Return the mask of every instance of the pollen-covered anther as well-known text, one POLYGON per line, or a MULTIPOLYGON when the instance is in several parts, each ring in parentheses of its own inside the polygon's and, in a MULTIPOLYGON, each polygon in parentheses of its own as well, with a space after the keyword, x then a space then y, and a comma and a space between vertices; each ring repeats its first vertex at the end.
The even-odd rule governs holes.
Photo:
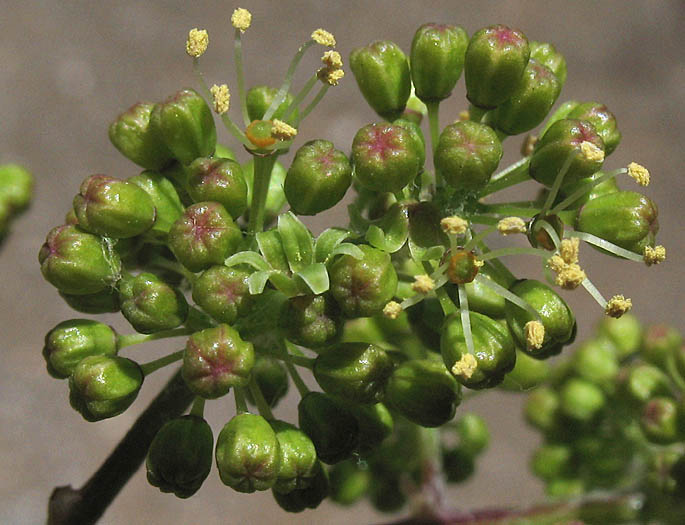
POLYGON ((273 119, 272 123, 271 134, 272 137, 281 140, 289 140, 293 138, 297 135, 297 129, 282 121, 277 119, 273 119))
POLYGON ((567 264, 560 255, 554 255, 547 260, 547 266, 553 271, 558 274, 564 270, 567 264))
POLYGON ((465 353, 459 360, 455 362, 451 369, 452 374, 456 376, 460 376, 465 379, 470 379, 477 368, 478 364, 476 359, 471 353, 465 353))
POLYGON ((311 39, 318 44, 328 47, 334 47, 336 44, 336 40, 333 34, 323 29, 319 28, 312 32, 311 39))
POLYGON ((628 312, 632 307, 632 302, 630 298, 626 298, 622 295, 615 295, 608 301, 605 307, 605 315, 615 318, 620 318, 624 314, 628 312))
POLYGON ((602 162, 605 157, 604 151, 598 147, 594 144, 588 141, 583 141, 580 146, 581 152, 585 156, 587 160, 591 161, 602 162))
POLYGON ((233 27, 241 31, 241 33, 246 31, 250 27, 251 23, 252 16, 250 12, 246 9, 242 8, 236 8, 232 14, 231 19, 231 23, 233 27))
POLYGON ((661 245, 658 245, 653 248, 649 246, 645 247, 643 256, 645 263, 649 266, 663 262, 666 258, 666 251, 665 247, 661 245))
POLYGON ((564 268, 556 276, 555 283, 563 289, 572 290, 576 289, 587 278, 586 274, 577 263, 573 263, 569 264, 566 264, 564 268))
POLYGON ((323 82, 331 86, 336 86, 343 77, 345 73, 342 69, 326 67, 321 67, 317 72, 317 77, 323 82))
POLYGON ((531 135, 526 136, 521 146, 521 152, 522 156, 526 157, 531 156, 534 150, 535 146, 539 139, 538 135, 531 135))
POLYGON ((225 83, 221 85, 214 85, 209 89, 213 97, 213 106, 215 111, 220 115, 225 113, 229 110, 230 104, 230 92, 228 87, 225 83))
POLYGON ((208 46, 208 32, 205 30, 201 30, 194 28, 189 31, 186 46, 186 53, 190 56, 196 58, 200 57, 206 50, 208 46))
POLYGON ((470 112, 467 110, 463 110, 459 112, 458 116, 458 120, 461 121, 466 121, 470 120, 470 112))
POLYGON ((328 67, 332 69, 339 69, 343 67, 342 57, 339 52, 332 50, 327 50, 323 55, 321 59, 324 64, 328 67))
POLYGON ((398 302, 394 301, 389 301, 383 309, 383 315, 387 318, 394 320, 397 319, 402 312, 403 311, 402 307, 398 302))
POLYGON ((444 217, 440 222, 441 227, 445 233, 453 235, 463 235, 466 231, 468 227, 468 221, 460 217, 456 216, 444 217))
POLYGON ((564 261, 568 264, 573 264, 578 262, 579 250, 579 243, 580 239, 576 237, 572 237, 574 238, 563 239, 560 244, 559 254, 564 261))
POLYGON ((643 166, 632 161, 627 167, 628 175, 636 181, 639 185, 644 186, 648 186, 650 182, 650 174, 648 170, 643 166))
POLYGON ((532 351, 541 349, 544 341, 545 332, 544 325, 540 321, 534 320, 526 323, 524 327, 524 331, 527 349, 532 351))
POLYGON ((525 221, 519 217, 507 217, 502 219, 498 222, 497 227, 498 231, 503 235, 520 234, 526 233, 527 229, 527 226, 525 221))
POLYGON ((416 275, 414 283, 412 283, 412 290, 416 292, 425 294, 431 292, 435 287, 435 282, 429 275, 424 274, 422 275, 416 275))

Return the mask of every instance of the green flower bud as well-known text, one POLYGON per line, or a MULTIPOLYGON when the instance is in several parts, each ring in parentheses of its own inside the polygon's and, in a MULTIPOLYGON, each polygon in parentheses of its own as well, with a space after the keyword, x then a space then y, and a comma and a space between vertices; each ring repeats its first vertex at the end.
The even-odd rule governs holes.
POLYGON ((441 362, 424 359, 422 360, 410 360, 403 363, 396 368, 388 381, 386 389, 386 399, 388 403, 405 417, 416 424, 426 427, 438 427, 451 420, 454 416, 457 406, 461 400, 461 390, 459 384, 441 362))
POLYGON ((192 295, 193 301, 212 317, 222 323, 232 324, 240 315, 246 313, 252 303, 248 285, 249 272, 220 265, 215 265, 204 271, 193 283, 192 295))
POLYGON ((307 488, 316 473, 318 464, 316 452, 314 445, 308 436, 302 431, 293 425, 282 421, 272 421, 271 425, 279 442, 280 458, 280 467, 277 480, 273 488, 274 492, 288 493, 293 490, 307 488))
POLYGON ((119 293, 122 313, 137 332, 148 334, 175 328, 184 323, 188 315, 188 305, 182 293, 166 283, 152 273, 145 272, 136 276, 130 275, 123 277, 119 285, 119 293))
POLYGON ((209 474, 212 466, 213 436, 211 428, 203 418, 192 415, 187 415, 170 420, 164 424, 155 436, 150 446, 146 460, 147 478, 149 483, 165 493, 173 492, 178 498, 188 498, 197 492, 209 474))
POLYGON ((450 25, 428 23, 419 27, 413 38, 410 57, 412 81, 416 91, 416 96, 423 101, 439 101, 448 98, 461 74, 464 64, 464 59, 469 38, 463 28, 450 25))
POLYGON ((7 206, 9 213, 14 214, 22 211, 28 207, 33 195, 33 177, 30 172, 21 166, 16 164, 0 165, 0 202, 7 206))
POLYGON ((74 198, 73 206, 81 228, 88 232, 108 237, 123 238, 136 236, 146 231, 154 224, 156 215, 155 207, 149 195, 142 189, 134 184, 104 175, 94 175, 85 179, 81 185, 79 194, 74 198))
POLYGON ((378 403, 371 405, 365 405, 354 403, 347 403, 346 405, 349 411, 353 414, 357 421, 359 430, 359 441, 358 450, 363 456, 371 453, 387 438, 392 434, 394 426, 393 418, 390 412, 383 403, 378 403))
POLYGON ((225 324, 220 325, 194 333, 188 340, 186 345, 181 372, 188 387, 193 393, 206 399, 213 399, 225 395, 231 387, 245 387, 249 381, 255 358, 252 343, 243 341, 237 331, 225 324))
POLYGON ((270 489, 277 481, 281 463, 281 455, 279 442, 275 432, 267 421, 261 416, 248 413, 242 413, 231 419, 222 429, 217 439, 215 455, 221 481, 238 492, 249 493, 270 489))
POLYGON ((580 378, 570 378, 563 386, 560 392, 560 407, 564 414, 576 420, 586 422, 592 419, 606 404, 606 399, 601 389, 597 386, 590 382, 580 378))
POLYGON ((492 121, 497 128, 508 135, 516 135, 531 130, 543 122, 554 104, 560 93, 562 85, 552 71, 538 61, 531 59, 528 63, 524 71, 521 83, 509 99, 498 106, 492 116, 492 121))
POLYGON ((391 359, 382 348, 372 344, 360 343, 342 343, 337 346, 318 356, 315 361, 313 371, 315 379, 325 392, 358 403, 376 403, 382 399, 384 387, 394 367, 391 359))
POLYGON ((221 203, 232 217, 239 217, 247 208, 247 187, 240 164, 230 159, 200 157, 194 160, 188 167, 188 193, 195 202, 212 201, 221 203))
POLYGON ((571 448, 563 444, 546 444, 536 450, 531 462, 531 469, 536 476, 549 481, 571 474, 573 469, 571 448))
POLYGON ((514 391, 526 391, 537 387, 547 379, 550 373, 550 367, 547 362, 533 358, 517 348, 516 353, 516 362, 513 370, 505 376, 503 381, 500 386, 505 390, 514 391))
POLYGON ((475 471, 475 457, 460 447, 454 447, 443 451, 441 457, 444 472, 448 483, 460 483, 465 481, 472 476, 475 471))
POLYGON ((618 359, 622 360, 638 351, 642 342, 643 329, 641 324, 636 317, 631 314, 625 314, 619 318, 604 317, 600 323, 597 331, 599 336, 608 338, 614 346, 618 359))
POLYGON ((506 327, 500 323, 484 315, 474 312, 469 313, 473 342, 476 350, 475 355, 469 354, 461 321, 461 314, 457 312, 446 319, 442 330, 441 345, 441 352, 445 365, 462 385, 474 389, 491 388, 502 382, 504 375, 511 371, 514 367, 516 356, 514 342, 506 327), (467 361, 466 355, 471 356, 471 361, 467 361))
POLYGON ((557 176, 571 155, 576 151, 575 155, 568 168, 563 180, 565 184, 571 184, 600 170, 603 162, 603 156, 586 155, 581 149, 583 143, 588 143, 599 150, 604 151, 604 145, 600 136, 589 122, 575 119, 564 119, 554 122, 536 144, 530 163, 529 170, 531 177, 547 187, 552 187, 557 176))
POLYGON ((638 193, 630 191, 622 191, 601 196, 588 202, 579 210, 576 222, 576 230, 587 232, 633 252, 642 254, 646 246, 653 246, 655 238, 659 228, 657 207, 650 199, 638 193))
POLYGON ((646 479, 648 488, 667 494, 674 493, 678 487, 677 482, 672 473, 675 466, 683 456, 682 452, 666 449, 657 452, 650 457, 646 479))
POLYGON ((404 109, 410 94, 411 83, 408 59, 397 45, 389 41, 375 41, 367 46, 353 50, 349 60, 351 69, 361 92, 367 102, 380 116, 389 121, 394 120, 400 116, 404 109))
POLYGON ((528 41, 524 34, 503 25, 495 25, 478 30, 471 38, 466 51, 464 69, 468 100, 475 106, 485 109, 494 108, 509 99, 516 91, 521 83, 524 70, 529 60, 530 52, 528 41))
POLYGON ((538 312, 544 327, 544 339, 540 349, 528 348, 525 330, 526 322, 537 320, 531 313, 509 302, 505 305, 507 323, 514 338, 521 348, 535 358, 542 359, 559 353, 564 345, 569 344, 573 341, 576 331, 576 322, 573 312, 562 298, 551 288, 536 280, 522 280, 515 283, 510 287, 510 291, 524 300, 534 309, 538 312))
POLYGON ((619 363, 613 345, 606 340, 591 340, 584 341, 582 346, 573 354, 573 364, 574 370, 578 375, 603 388, 610 391, 614 388, 614 383, 619 371, 619 363))
POLYGON ((608 109, 605 105, 594 102, 580 103, 568 114, 568 118, 578 119, 590 122, 603 141, 606 155, 610 155, 616 148, 620 142, 621 138, 621 134, 617 127, 617 123, 614 115, 608 109))
POLYGON ((587 469, 592 476, 592 482, 600 486, 612 487, 616 485, 616 479, 630 464, 635 451, 635 444, 619 435, 604 436, 600 437, 593 434, 579 438, 573 443, 576 454, 575 459, 576 463, 582 463, 584 469, 587 469))
POLYGON ((85 295, 76 295, 59 292, 60 295, 71 308, 81 313, 96 314, 117 312, 120 310, 119 297, 116 289, 107 289, 97 293, 85 295))
POLYGON ((546 386, 542 386, 533 391, 528 397, 525 404, 524 412, 527 422, 536 428, 544 432, 552 430, 558 421, 560 408, 560 404, 559 395, 553 390, 546 386))
POLYGON ((490 440, 490 434, 486 423, 481 417, 474 413, 467 413, 460 418, 457 422, 457 432, 459 436, 459 447, 472 456, 480 455, 487 447, 490 440))
POLYGON ((216 128, 210 108, 202 97, 192 89, 184 89, 171 96, 165 101, 155 105, 150 116, 150 125, 162 138, 167 148, 177 160, 183 164, 188 164, 198 157, 206 157, 213 154, 216 146, 216 128))
POLYGON ((241 231, 221 204, 214 202, 201 202, 188 207, 180 219, 175 222, 169 232, 168 242, 170 248, 176 257, 185 267, 194 272, 206 269, 215 264, 222 264, 227 257, 238 251, 242 238, 241 231))
MULTIPOLYGON (((277 360, 273 358, 257 354, 253 368, 251 373, 259 388, 267 404, 272 407, 276 406, 279 400, 285 396, 289 387, 289 376, 284 366, 277 360)), ((254 405, 255 403, 251 395, 250 390, 246 390, 245 394, 248 401, 254 405)))
POLYGON ((628 369, 626 378, 622 378, 622 386, 623 390, 631 400, 639 404, 647 403, 651 399, 657 396, 668 396, 672 395, 671 383, 667 375, 657 367, 645 364, 640 364, 628 369))
POLYGON ((310 295, 293 297, 286 301, 280 317, 280 324, 287 339, 298 345, 313 349, 319 349, 331 345, 338 341, 341 335, 344 321, 338 305, 327 293, 323 295, 310 295))
POLYGON ((110 326, 94 321, 83 319, 74 319, 61 322, 46 334, 43 355, 47 364, 48 372, 55 378, 63 379, 70 376, 80 361, 86 357, 95 355, 110 356, 116 355, 117 351, 116 335, 110 326))
MULTIPOLYGON (((247 92, 246 97, 246 102, 249 121, 262 120, 264 115, 278 93, 278 89, 263 85, 251 87, 247 92)), ((283 119, 285 110, 290 106, 294 99, 292 94, 288 93, 285 99, 276 110, 272 117, 274 119, 280 119, 291 125, 295 125, 298 121, 298 109, 294 108, 287 118, 283 119)))
POLYGON ((309 392, 301 400, 298 406, 298 416, 299 426, 311 439, 314 444, 319 459, 328 464, 334 464, 349 457, 358 445, 359 435, 359 427, 356 419, 342 404, 325 394, 317 392, 309 392))
POLYGON ((642 412, 640 420, 640 426, 645 436, 650 442, 662 444, 667 444, 672 443, 681 439, 679 432, 679 413, 677 404, 674 399, 666 397, 656 397, 649 400, 645 405, 642 412))
POLYGON ((530 58, 535 60, 552 71, 557 78, 561 89, 565 83, 567 76, 567 65, 564 56, 551 44, 543 42, 532 41, 529 43, 530 49, 530 58))
POLYGON ((641 355, 646 361, 663 368, 671 357, 677 353, 683 344, 683 338, 680 332, 673 327, 665 324, 658 324, 647 327, 641 351, 641 355))
POLYGON ((293 490, 285 494, 273 490, 272 493, 279 506, 286 511, 294 513, 301 512, 308 508, 312 509, 317 508, 324 499, 328 496, 329 490, 329 483, 327 474, 320 462, 317 462, 315 474, 312 478, 308 487, 293 490))
POLYGON ((128 178, 127 182, 135 184, 145 191, 150 197, 155 208, 155 221, 152 227, 147 233, 157 239, 165 241, 168 233, 172 225, 183 213, 184 207, 172 182, 160 173, 151 171, 146 171, 138 175, 128 178))
POLYGON ((552 251, 557 250, 554 241, 545 228, 542 227, 541 221, 544 221, 551 226, 559 238, 563 238, 564 224, 558 215, 548 215, 542 216, 538 214, 529 222, 528 226, 527 237, 530 243, 533 247, 537 247, 552 251))
POLYGON ((330 208, 337 204, 344 196, 352 181, 352 169, 349 161, 343 152, 335 149, 333 143, 325 140, 314 140, 306 143, 298 149, 292 164, 287 173, 284 186, 284 192, 292 209, 299 215, 313 215, 330 208))
MULTIPOLYGON (((487 316, 493 318, 503 318, 505 314, 505 299, 490 288, 475 280, 464 285, 467 293, 467 297, 470 310, 487 316)), ((478 269, 478 275, 491 280, 500 285, 505 286, 505 284, 495 273, 487 263, 478 269)), ((450 287, 447 291, 456 291, 456 287, 450 287)), ((458 305, 458 296, 455 292, 453 300, 456 299, 458 305)))
POLYGON ((335 464, 330 472, 330 496, 333 501, 341 505, 348 506, 357 502, 368 492, 372 478, 368 468, 364 468, 358 464, 355 458, 335 464))
POLYGON ((383 477, 379 478, 374 476, 371 486, 371 490, 369 494, 369 498, 374 508, 379 511, 384 513, 397 512, 406 504, 407 498, 400 485, 399 477, 383 477))
POLYGON ((351 155, 355 178, 364 188, 380 192, 397 192, 414 180, 422 166, 422 159, 425 159, 425 152, 421 149, 415 135, 405 127, 387 123, 374 123, 361 128, 356 134, 353 140, 351 155))
POLYGON ((69 379, 70 394, 69 398, 71 406, 80 413, 88 421, 97 421, 116 416, 124 412, 135 400, 141 387, 144 377, 141 369, 137 363, 123 357, 106 355, 93 355, 83 358, 74 369, 69 379))
MULTIPOLYGON (((286 171, 282 164, 276 161, 272 170, 265 206, 265 225, 272 222, 286 203, 286 197, 283 188, 286 175, 286 171)), ((248 187, 248 202, 252 202, 252 192, 254 176, 254 163, 252 159, 242 166, 243 174, 248 187)), ((247 213, 249 216, 249 209, 247 213)))
POLYGON ((98 236, 84 232, 75 226, 64 225, 52 229, 48 234, 46 240, 39 253, 39 261, 41 265, 41 271, 45 279, 62 292, 75 295, 84 295, 98 293, 114 285, 119 278, 121 262, 117 254, 98 236))
POLYGON ((150 124, 151 115, 154 107, 153 103, 137 103, 121 114, 117 118, 109 127, 109 138, 113 145, 126 157, 143 168, 154 170, 161 169, 172 161, 172 154, 166 146, 163 138, 158 128, 150 124))
POLYGON ((330 287, 331 293, 347 317, 367 317, 380 313, 384 307, 393 297, 397 288, 397 274, 391 262, 390 255, 367 245, 358 245, 365 256, 361 259, 356 259, 349 255, 342 255, 329 267, 330 287))
POLYGON ((441 133, 435 155, 435 166, 448 184, 458 189, 475 190, 481 189, 487 184, 498 165, 503 153, 501 144, 494 130, 487 125, 469 121, 459 121, 447 126, 441 133))

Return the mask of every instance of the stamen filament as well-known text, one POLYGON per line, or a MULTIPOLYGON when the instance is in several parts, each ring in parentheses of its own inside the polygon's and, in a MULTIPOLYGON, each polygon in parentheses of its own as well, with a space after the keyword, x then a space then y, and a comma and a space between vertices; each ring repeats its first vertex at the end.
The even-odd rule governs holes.
POLYGON ((540 315, 530 304, 510 291, 491 280, 477 274, 476 280, 481 284, 492 289, 495 292, 506 300, 525 310, 535 317, 536 320, 542 322, 540 315))
POLYGON ((586 278, 581 284, 586 290, 600 306, 603 310, 606 307, 607 303, 606 299, 602 295, 601 293, 594 285, 590 280, 586 278))
POLYGON ((552 187, 548 195, 542 210, 541 211, 541 216, 546 216, 548 212, 555 200, 564 178, 568 171, 573 161, 578 153, 578 149, 575 149, 570 152, 556 177, 552 187))
POLYGON ((469 354, 475 355, 475 350, 470 321, 470 316, 467 293, 464 284, 458 284, 458 294, 459 298, 461 322, 465 340, 469 354))
POLYGON ((608 179, 613 178, 620 174, 627 173, 628 169, 624 168, 614 170, 603 175, 590 183, 584 185, 569 196, 553 208, 550 213, 555 214, 565 209, 591 190, 595 187, 608 179))
POLYGON ((643 262, 644 256, 620 247, 610 242, 588 233, 577 231, 568 232, 568 237, 576 237, 588 243, 596 246, 613 254, 626 259, 638 262, 643 262))
POLYGON ((293 77, 296 69, 308 48, 315 44, 314 40, 310 39, 301 46, 293 58, 286 73, 286 75, 283 83, 263 117, 263 120, 270 120, 275 112, 285 99, 292 83, 293 77))
POLYGON ((537 226, 538 225, 545 230, 545 231, 550 237, 556 249, 558 249, 561 242, 557 233, 551 225, 547 221, 541 220, 537 222, 537 226))
POLYGON ((511 186, 530 179, 528 169, 530 161, 530 157, 525 157, 494 175, 492 177, 489 183, 483 190, 480 195, 481 198, 511 186))
POLYGON ((484 254, 479 257, 481 261, 487 261, 505 256, 516 255, 536 255, 545 258, 549 257, 550 253, 548 251, 536 248, 528 247, 508 247, 491 251, 491 252, 484 254))
POLYGON ((492 233, 498 229, 495 225, 491 227, 487 228, 482 231, 474 236, 464 245, 463 249, 467 251, 471 251, 479 242, 483 240, 492 233))
POLYGON ((287 121, 291 114, 296 110, 299 105, 309 93, 318 80, 317 74, 314 74, 305 84, 295 97, 291 103, 286 109, 282 116, 282 120, 287 121))
POLYGON ((304 108, 299 116, 298 120, 298 124, 305 119, 318 104, 323 98, 330 87, 330 85, 326 84, 322 84, 317 94, 308 105, 304 108))
POLYGON ((246 128, 250 123, 247 108, 245 86, 243 66, 242 53, 241 30, 236 28, 234 34, 234 59, 236 70, 239 97, 243 121, 246 128))

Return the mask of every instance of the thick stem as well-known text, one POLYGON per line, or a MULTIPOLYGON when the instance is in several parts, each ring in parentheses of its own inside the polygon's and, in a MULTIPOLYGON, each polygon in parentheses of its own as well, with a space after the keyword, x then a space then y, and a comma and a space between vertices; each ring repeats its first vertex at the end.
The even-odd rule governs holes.
POLYGON ((265 157, 254 155, 254 162, 253 184, 252 193, 252 198, 249 215, 248 234, 252 236, 263 230, 265 215, 265 208, 272 171, 276 160, 276 155, 270 155, 265 157))
POLYGON ((70 486, 63 486, 55 488, 49 500, 48 513, 48 525, 87 525, 95 523, 102 515, 120 491, 144 461, 149 447, 154 437, 163 424, 172 418, 180 416, 190 405, 195 397, 187 387, 179 371, 172 378, 137 420, 123 439, 102 465, 80 489, 74 489, 70 486))

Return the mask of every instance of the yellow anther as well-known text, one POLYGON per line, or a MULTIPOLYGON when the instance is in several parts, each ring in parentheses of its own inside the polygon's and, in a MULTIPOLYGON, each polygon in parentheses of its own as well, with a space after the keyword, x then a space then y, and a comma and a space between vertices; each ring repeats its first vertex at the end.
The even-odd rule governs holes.
POLYGON ((554 255, 548 259, 547 264, 548 267, 557 274, 563 271, 567 265, 567 264, 560 255, 554 255))
POLYGON ((312 32, 311 37, 316 43, 328 47, 333 47, 336 45, 336 41, 334 35, 327 31, 323 29, 319 28, 312 32))
POLYGON ((458 116, 458 120, 461 121, 466 121, 470 120, 470 112, 467 110, 463 110, 459 112, 458 116))
POLYGON ((473 263, 476 268, 480 268, 484 266, 484 261, 474 258, 473 263))
POLYGON ((519 217, 507 217, 502 219, 498 222, 497 227, 498 231, 503 235, 519 234, 526 233, 527 229, 525 221, 519 217))
POLYGON ((343 67, 343 64, 341 56, 339 52, 333 50, 329 50, 324 53, 321 59, 323 63, 327 66, 332 69, 339 69, 343 67))
POLYGON ((653 248, 649 246, 645 247, 644 254, 643 256, 645 263, 649 266, 663 262, 666 258, 666 251, 665 247, 661 245, 658 245, 653 248))
POLYGON ((461 235, 465 233, 468 227, 468 221, 460 217, 456 216, 444 217, 440 222, 441 227, 445 233, 453 235, 461 235))
POLYGON ((643 186, 648 186, 650 182, 650 174, 648 170, 643 166, 632 161, 627 167, 628 171, 628 175, 632 178, 639 184, 643 186))
POLYGON ((200 57, 206 50, 208 46, 208 32, 205 30, 200 30, 196 28, 192 28, 189 32, 186 44, 186 51, 189 56, 196 58, 200 57))
POLYGON ((522 156, 526 157, 531 156, 534 150, 535 146, 538 141, 539 137, 536 135, 528 135, 524 140, 521 146, 521 152, 522 156))
POLYGON ((587 160, 599 162, 603 162, 605 155, 603 150, 592 143, 588 141, 583 141, 580 146, 581 152, 585 156, 587 160))
POLYGON ((327 67, 322 67, 317 71, 317 75, 320 80, 332 86, 336 86, 340 80, 344 77, 344 71, 341 69, 334 69, 327 67))
POLYGON ((231 23, 235 29, 239 29, 241 33, 246 31, 250 27, 251 23, 252 16, 250 12, 246 9, 242 8, 236 8, 231 17, 231 23))
POLYGON ((573 264, 578 262, 579 248, 579 238, 573 237, 574 238, 563 239, 561 242, 559 251, 562 259, 568 264, 573 264))
POLYGON ((297 135, 297 129, 282 121, 277 119, 273 119, 272 123, 271 134, 272 137, 281 140, 289 140, 293 138, 297 135))
POLYGON ((626 298, 622 295, 614 295, 608 302, 605 307, 605 315, 615 318, 620 318, 624 314, 629 311, 632 307, 632 302, 630 298, 626 298))
POLYGON ((383 315, 388 318, 393 320, 398 318, 403 311, 402 306, 398 303, 394 301, 389 301, 383 309, 383 315))
POLYGON ((415 281, 412 285, 412 290, 416 292, 425 294, 431 292, 435 287, 435 283, 433 279, 428 275, 424 274, 422 275, 417 275, 414 277, 415 281))
POLYGON ((527 349, 532 351, 541 349, 544 341, 545 332, 544 325, 540 321, 534 320, 526 323, 524 327, 524 333, 526 340, 527 349))
POLYGON ((568 290, 573 290, 580 286, 587 277, 586 274, 577 263, 572 263, 570 264, 566 264, 564 268, 559 272, 555 280, 556 285, 568 290))
POLYGON ((475 357, 469 353, 465 353, 459 360, 455 362, 451 369, 452 374, 456 376, 460 376, 465 379, 470 379, 477 368, 478 363, 475 357))
POLYGON ((214 110, 220 115, 225 113, 229 110, 230 104, 230 93, 227 84, 220 85, 214 85, 209 89, 213 97, 213 102, 214 110))

